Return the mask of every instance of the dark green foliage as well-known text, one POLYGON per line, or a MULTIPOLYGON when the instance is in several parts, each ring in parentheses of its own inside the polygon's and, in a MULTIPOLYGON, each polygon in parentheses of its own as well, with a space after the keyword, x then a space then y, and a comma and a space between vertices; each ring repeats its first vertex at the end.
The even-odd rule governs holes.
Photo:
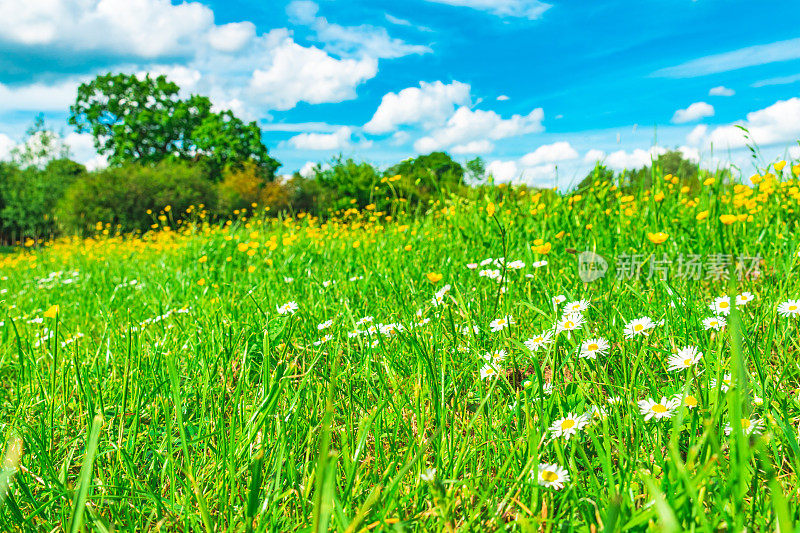
POLYGON ((75 103, 70 109, 71 115, 69 121, 80 132, 88 132, 94 135, 96 150, 107 157, 111 166, 134 162, 146 164, 171 159, 200 161, 207 165, 210 178, 218 180, 224 167, 240 165, 249 160, 256 162, 271 180, 280 164, 269 156, 267 149, 262 143, 260 130, 255 122, 245 123, 228 111, 214 114, 209 98, 197 95, 184 99, 178 98, 179 87, 162 76, 153 79, 148 75, 142 78, 133 75, 109 74, 98 76, 91 82, 80 85, 75 103))
POLYGON ((350 207, 363 208, 368 205, 374 203, 375 195, 374 187, 380 182, 381 176, 377 169, 367 162, 357 162, 349 158, 345 160, 340 156, 331 161, 330 166, 316 171, 316 179, 321 186, 333 192, 336 198, 329 207, 335 209, 341 209, 350 207))
POLYGON ((59 220, 66 231, 91 232, 98 222, 110 223, 121 231, 147 231, 154 222, 154 216, 147 211, 157 212, 171 205, 171 212, 177 217, 191 206, 205 206, 213 210, 217 200, 217 190, 200 165, 183 162, 165 162, 154 165, 128 164, 89 174, 68 190, 58 209, 59 220))

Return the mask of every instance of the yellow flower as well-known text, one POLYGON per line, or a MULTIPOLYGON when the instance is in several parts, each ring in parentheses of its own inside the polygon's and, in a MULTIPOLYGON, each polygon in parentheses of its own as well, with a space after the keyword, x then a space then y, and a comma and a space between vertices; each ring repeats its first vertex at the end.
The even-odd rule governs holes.
POLYGON ((777 162, 773 165, 774 168, 777 172, 781 172, 783 168, 784 168, 786 164, 786 160, 782 160, 777 162))
POLYGON ((751 182, 755 185, 756 185, 763 181, 763 179, 760 175, 756 174, 755 174, 750 177, 751 182))
POLYGON ((699 212, 696 216, 696 220, 700 221, 706 219, 709 215, 709 211, 707 210, 706 210, 699 212))
POLYGON ((728 214, 724 214, 719 217, 721 222, 726 225, 729 225, 736 221, 737 219, 736 215, 728 214))
POLYGON ((248 268, 248 272, 251 273, 255 272, 256 268, 254 265, 250 265, 248 268))
POLYGON ((664 198, 665 197, 664 193, 659 191, 659 192, 656 193, 653 198, 655 202, 661 202, 664 198))
POLYGON ((710 177, 705 180, 704 179, 703 185, 706 186, 710 186, 714 184, 715 182, 715 178, 711 177, 710 177))
POLYGON ((406 245, 404 248, 405 251, 410 251, 412 250, 412 246, 409 244, 410 245, 406 245))
POLYGON ((552 246, 550 242, 546 242, 546 243, 540 245, 536 245, 532 246, 532 250, 534 253, 543 254, 548 254, 551 250, 552 246))
POLYGON ((648 232, 647 236, 650 241, 655 244, 661 244, 666 241, 670 236, 666 233, 662 232, 652 233, 648 232))
POLYGON ((488 216, 490 216, 490 217, 494 215, 496 208, 494 204, 490 202, 486 207, 486 211, 488 216))
POLYGON ((792 171, 795 176, 800 176, 800 164, 797 164, 792 166, 792 171))
POLYGON ((207 281, 203 278, 202 278, 197 281, 197 285, 202 286, 204 286, 206 282, 207 281))
POLYGON ((47 309, 44 313, 44 317, 49 318, 54 318, 58 315, 59 311, 59 306, 57 305, 53 305, 47 309))
POLYGON ((440 281, 443 277, 444 276, 440 273, 431 272, 426 274, 427 279, 432 283, 436 283, 440 281))
POLYGON ((394 182, 399 180, 403 177, 402 176, 398 174, 390 178, 389 179, 390 182, 394 182))
POLYGON ((205 256, 200 257, 198 261, 202 264, 202 263, 206 263, 208 259, 207 255, 203 255, 205 256))

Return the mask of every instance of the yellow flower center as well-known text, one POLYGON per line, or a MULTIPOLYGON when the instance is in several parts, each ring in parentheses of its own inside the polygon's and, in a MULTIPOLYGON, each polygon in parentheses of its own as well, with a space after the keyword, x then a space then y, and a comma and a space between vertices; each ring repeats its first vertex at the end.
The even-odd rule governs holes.
POLYGON ((592 343, 588 345, 587 350, 590 351, 595 351, 599 349, 599 348, 598 344, 594 343, 592 343))
POLYGON ((562 430, 566 430, 570 429, 575 426, 575 421, 571 419, 566 419, 568 420, 564 420, 561 424, 561 428, 562 430))
POLYGON ((794 311, 798 309, 798 306, 793 304, 788 307, 788 308, 790 311, 794 311))
POLYGON ((687 358, 683 360, 683 365, 685 366, 689 366, 692 364, 692 360, 691 358, 687 358))
POLYGON ((574 323, 571 321, 566 321, 564 325, 564 328, 567 329, 571 329, 574 327, 574 323))
POLYGON ((558 476, 556 472, 546 470, 541 473, 541 477, 544 481, 551 482, 558 480, 558 476))
POLYGON ((698 401, 695 397, 688 395, 685 399, 685 404, 690 407, 694 407, 698 405, 698 401))
POLYGON ((634 327, 634 331, 642 331, 644 328, 644 326, 640 324, 636 324, 634 327))
POLYGON ((748 429, 751 425, 751 421, 748 419, 741 419, 741 425, 743 429, 748 429))
POLYGON ((661 404, 656 404, 652 406, 651 410, 656 413, 663 413, 667 412, 667 407, 661 404))
POLYGON ((728 301, 724 301, 719 304, 720 308, 727 308, 729 307, 729 303, 728 301))

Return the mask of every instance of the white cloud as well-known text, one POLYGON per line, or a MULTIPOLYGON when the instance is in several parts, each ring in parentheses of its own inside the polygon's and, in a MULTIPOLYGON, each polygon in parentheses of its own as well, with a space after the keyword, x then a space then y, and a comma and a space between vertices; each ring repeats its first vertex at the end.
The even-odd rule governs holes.
POLYGON ((676 66, 661 69, 653 73, 654 76, 674 78, 682 78, 702 76, 721 72, 725 72, 753 66, 796 59, 800 58, 800 38, 779 41, 767 44, 752 46, 724 53, 711 55, 692 60, 676 66))
POLYGON ((364 130, 372 134, 386 133, 392 131, 399 125, 421 124, 428 128, 443 123, 448 117, 452 115, 456 105, 463 105, 470 102, 470 85, 456 81, 447 84, 437 81, 432 83, 420 82, 420 87, 410 87, 395 93, 391 92, 384 95, 379 106, 370 121, 364 126, 364 130))
POLYGON ((385 28, 367 25, 351 26, 344 26, 329 22, 326 18, 317 16, 318 4, 309 0, 293 0, 287 7, 287 12, 293 22, 311 27, 316 33, 316 40, 323 43, 325 50, 340 55, 346 55, 369 56, 375 58, 397 58, 412 54, 425 54, 433 51, 427 46, 406 44, 402 39, 391 38, 385 28))
POLYGON ((182 65, 152 65, 145 70, 137 72, 137 76, 142 77, 148 73, 152 77, 156 77, 162 75, 166 76, 168 80, 177 84, 183 93, 187 96, 197 88, 202 76, 199 70, 182 65))
POLYGON ((249 44, 255 36, 256 30, 255 25, 250 22, 240 22, 236 23, 231 23, 220 26, 216 26, 211 28, 208 35, 209 43, 214 49, 223 52, 231 53, 239 51, 249 44))
POLYGON ((525 166, 516 161, 512 160, 505 161, 501 160, 493 160, 487 166, 487 175, 491 175, 496 183, 503 183, 526 184, 530 186, 553 186, 557 176, 555 165, 551 164, 538 165, 534 166, 525 166))
POLYGON ((482 154, 492 152, 495 146, 488 140, 484 139, 480 140, 471 141, 465 144, 453 146, 450 151, 455 154, 482 154))
POLYGON ((32 84, 15 86, 0 84, 0 113, 12 111, 33 111, 37 112, 52 111, 67 112, 69 107, 75 100, 80 81, 76 79, 67 79, 52 85, 37 82, 32 84))
POLYGON ((708 94, 711 96, 731 96, 735 95, 735 91, 733 89, 722 86, 717 86, 710 89, 708 94))
POLYGON ((693 147, 685 146, 680 146, 677 150, 683 154, 684 158, 695 163, 700 163, 700 152, 697 148, 693 147))
POLYGON ((387 21, 393 24, 403 26, 412 26, 412 23, 408 20, 397 17, 385 12, 385 17, 387 21))
POLYGON ((536 0, 429 0, 429 1, 448 5, 469 7, 478 10, 486 11, 499 16, 505 16, 531 19, 532 20, 539 19, 545 11, 549 9, 552 5, 536 0))
POLYGON ((310 161, 307 161, 300 169, 298 172, 302 177, 308 179, 314 177, 316 173, 316 168, 318 167, 318 163, 310 161))
POLYGON ((597 149, 590 149, 585 153, 583 160, 590 163, 601 162, 605 158, 606 154, 604 151, 597 149))
POLYGON ((415 141, 414 148, 419 152, 428 152, 457 145, 467 144, 471 141, 487 139, 496 140, 516 136, 527 133, 539 132, 543 130, 542 122, 544 115, 542 108, 535 109, 525 116, 517 114, 508 119, 504 119, 493 111, 473 110, 465 106, 458 108, 445 125, 435 130, 430 135, 415 141))
POLYGON ((654 146, 648 150, 636 149, 630 152, 623 150, 618 150, 607 155, 603 161, 606 166, 618 170, 639 168, 650 165, 653 159, 666 152, 665 148, 654 146))
POLYGON ((757 81, 750 85, 752 86, 750 87, 757 88, 768 86, 791 84, 800 81, 800 74, 794 74, 792 75, 771 78, 757 81))
POLYGON ((505 101, 509 100, 509 97, 506 95, 499 95, 496 99, 499 101, 505 101))
POLYGON ((732 149, 744 147, 748 142, 743 131, 738 126, 746 128, 749 132, 750 139, 758 145, 765 146, 776 144, 795 142, 800 136, 800 98, 795 97, 787 100, 780 100, 765 108, 747 114, 745 120, 728 125, 717 127, 706 138, 706 145, 713 145, 715 149, 732 149))
POLYGON ((211 9, 199 2, 186 2, 174 4, 168 0, 51 0, 22 2, 6 1, 0 2, 0 39, 28 46, 47 46, 60 52, 93 51, 112 52, 128 56, 133 55, 146 58, 193 53, 199 39, 203 38, 213 27, 214 16, 211 9))
POLYGON ((703 124, 698 125, 687 135, 686 140, 689 145, 694 146, 701 144, 708 130, 707 126, 703 124))
POLYGON ((9 159, 12 149, 18 144, 6 134, 0 133, 0 161, 9 159))
POLYGON ((332 133, 302 133, 291 138, 287 141, 291 146, 297 149, 314 150, 338 150, 352 147, 351 138, 352 134, 352 130, 349 126, 344 126, 332 133))
POLYGON ((303 101, 313 104, 344 101, 356 97, 355 87, 376 75, 378 66, 376 59, 368 57, 357 59, 337 59, 317 48, 300 46, 290 38, 286 38, 275 50, 271 66, 265 70, 257 69, 253 72, 248 89, 250 96, 255 100, 277 110, 287 110, 293 108, 298 102, 303 101))
POLYGON ((561 161, 576 159, 578 155, 577 151, 571 146, 569 142, 563 141, 541 146, 534 151, 523 156, 520 160, 523 165, 532 167, 546 163, 553 163, 561 161))
POLYGON ((714 108, 710 104, 703 102, 696 102, 691 104, 685 109, 679 109, 675 111, 671 121, 674 123, 679 124, 696 121, 705 117, 709 117, 714 115, 714 108))

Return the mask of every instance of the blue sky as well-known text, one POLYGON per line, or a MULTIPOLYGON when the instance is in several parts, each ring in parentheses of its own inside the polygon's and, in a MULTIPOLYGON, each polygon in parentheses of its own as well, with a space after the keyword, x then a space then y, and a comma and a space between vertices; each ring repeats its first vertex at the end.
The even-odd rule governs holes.
POLYGON ((737 123, 750 128, 766 159, 800 155, 800 133, 800 2, 713 0, 612 1, 464 0, 334 0, 171 2, 161 0, 0 0, 0 159, 19 141, 37 113, 43 112, 50 126, 63 134, 76 157, 94 167, 102 165, 88 137, 72 133, 65 121, 78 84, 103 71, 166 73, 188 93, 209 94, 215 105, 259 122, 270 150, 283 164, 282 173, 302 169, 340 153, 384 165, 431 150, 448 150, 460 161, 481 155, 499 180, 566 187, 578 181, 597 159, 615 168, 639 167, 660 151, 675 147, 709 167, 733 163, 749 174, 753 167, 737 123))

